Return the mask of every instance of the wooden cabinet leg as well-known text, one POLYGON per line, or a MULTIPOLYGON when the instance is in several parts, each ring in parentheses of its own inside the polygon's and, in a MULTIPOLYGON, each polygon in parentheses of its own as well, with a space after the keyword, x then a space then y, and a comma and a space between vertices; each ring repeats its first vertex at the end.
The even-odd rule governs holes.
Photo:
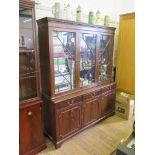
POLYGON ((56 149, 60 148, 61 147, 61 143, 57 144, 55 144, 56 149))

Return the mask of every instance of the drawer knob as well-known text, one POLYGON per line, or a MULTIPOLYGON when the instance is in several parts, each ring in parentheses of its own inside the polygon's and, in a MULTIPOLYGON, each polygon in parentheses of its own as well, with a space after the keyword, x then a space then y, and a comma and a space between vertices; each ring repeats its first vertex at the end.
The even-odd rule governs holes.
POLYGON ((30 110, 28 113, 28 116, 31 116, 32 114, 32 112, 30 110))

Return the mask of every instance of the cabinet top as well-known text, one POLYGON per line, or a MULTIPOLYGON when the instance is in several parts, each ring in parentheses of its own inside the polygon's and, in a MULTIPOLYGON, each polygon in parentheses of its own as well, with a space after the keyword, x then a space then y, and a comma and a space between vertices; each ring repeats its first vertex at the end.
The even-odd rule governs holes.
POLYGON ((66 24, 78 26, 83 26, 95 28, 108 29, 113 31, 117 28, 113 27, 110 27, 98 25, 85 23, 81 22, 71 21, 69 20, 59 19, 48 17, 47 17, 37 20, 37 23, 40 24, 46 22, 44 23, 49 22, 53 22, 57 23, 66 24))
POLYGON ((35 6, 35 2, 30 0, 19 0, 19 4, 22 5, 26 4, 24 5, 30 5, 34 7, 35 6))

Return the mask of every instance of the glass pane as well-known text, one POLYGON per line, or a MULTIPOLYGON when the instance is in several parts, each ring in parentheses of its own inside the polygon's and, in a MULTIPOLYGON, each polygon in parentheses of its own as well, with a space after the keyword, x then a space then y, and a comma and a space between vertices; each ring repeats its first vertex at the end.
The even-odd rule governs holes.
POLYGON ((75 82, 75 33, 71 32, 62 32, 54 31, 53 34, 53 41, 54 59, 54 64, 55 82, 55 93, 66 91, 72 89, 73 89, 76 87, 75 82))
POLYGON ((36 88, 36 78, 35 74, 32 74, 32 75, 28 77, 24 77, 19 79, 19 90, 20 88, 19 92, 19 96, 20 100, 28 99, 34 97, 38 96, 37 95, 36 88))
POLYGON ((19 74, 23 76, 28 76, 30 73, 35 72, 35 56, 34 52, 20 52, 19 57, 19 74))
POLYGON ((27 48, 29 49, 34 48, 33 42, 33 38, 32 23, 32 10, 30 9, 22 8, 22 6, 19 10, 19 47, 22 48, 27 48))
POLYGON ((96 48, 96 41, 97 35, 93 34, 83 33, 80 35, 80 86, 85 86, 90 84, 95 81, 95 64, 96 48))
POLYGON ((111 36, 109 36, 101 35, 100 42, 99 58, 99 81, 107 80, 109 77, 108 73, 108 69, 109 65, 113 64, 112 63, 112 60, 110 60, 110 52, 111 42, 112 44, 111 40, 111 36))

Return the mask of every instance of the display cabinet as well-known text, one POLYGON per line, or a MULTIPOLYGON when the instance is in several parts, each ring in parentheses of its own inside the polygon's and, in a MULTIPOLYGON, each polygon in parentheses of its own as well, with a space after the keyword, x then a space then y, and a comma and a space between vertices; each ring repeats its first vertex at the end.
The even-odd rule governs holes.
POLYGON ((115 96, 115 84, 112 80, 112 65, 114 34, 116 28, 92 25, 76 22, 46 17, 37 21, 38 23, 39 46, 40 52, 41 80, 42 88, 43 105, 45 128, 45 133, 47 134, 57 147, 64 141, 75 134, 96 123, 102 119, 114 114, 115 96))
POLYGON ((43 133, 43 126, 41 112, 41 105, 42 101, 40 98, 39 74, 38 62, 37 57, 37 49, 35 33, 35 24, 34 3, 30 1, 19 0, 19 5, 19 104, 19 139, 20 153, 21 155, 26 154, 34 154, 40 151, 45 147, 43 133))

